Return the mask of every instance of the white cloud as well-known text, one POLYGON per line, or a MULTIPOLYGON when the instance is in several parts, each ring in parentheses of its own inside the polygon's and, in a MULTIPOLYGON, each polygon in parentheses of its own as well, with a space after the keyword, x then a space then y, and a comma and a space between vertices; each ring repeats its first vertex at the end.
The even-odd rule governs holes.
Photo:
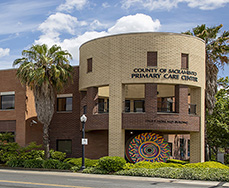
POLYGON ((102 24, 99 20, 95 20, 91 23, 90 24, 90 28, 88 29, 93 30, 104 28, 107 28, 107 25, 106 24, 102 24))
POLYGON ((157 18, 154 22, 150 16, 143 14, 135 14, 137 15, 133 15, 125 16, 119 19, 114 26, 108 29, 108 33, 113 34, 119 33, 134 32, 140 32, 155 31, 159 30, 160 26, 160 22, 157 18))
MULTIPOLYGON (((60 45, 64 50, 68 50, 73 56, 73 64, 78 64, 78 53, 80 45, 87 41, 100 37, 118 33, 137 32, 158 31, 161 25, 159 20, 153 20, 149 15, 140 14, 125 16, 116 21, 115 25, 106 30, 100 32, 94 31, 86 32, 81 35, 76 36, 76 31, 85 26, 85 22, 81 22, 77 20, 77 18, 66 14, 58 13, 53 15, 52 15, 44 22, 40 25, 39 29, 42 33, 38 40, 35 41, 35 44, 42 44, 44 43, 50 46, 54 44, 60 45), (60 35, 65 33, 73 34, 73 37, 62 40, 60 35), (63 19, 58 19, 61 17, 63 19)), ((97 20, 94 20, 93 22, 87 25, 91 28, 105 27, 106 25, 101 23, 97 20)))
POLYGON ((76 28, 78 27, 87 25, 87 23, 83 21, 81 22, 77 20, 77 18, 67 14, 60 13, 56 13, 56 14, 51 15, 41 24, 40 25, 38 29, 44 34, 40 36, 40 39, 35 43, 48 43, 46 44, 52 43, 56 43, 59 41, 59 37, 61 33, 65 33, 73 35, 76 34, 76 28))
POLYGON ((10 50, 9 48, 4 48, 6 49, 0 48, 0 57, 9 56, 10 50))
POLYGON ((211 10, 219 8, 225 6, 228 2, 229 4, 229 0, 200 0, 202 1, 198 0, 185 0, 188 4, 189 7, 194 8, 198 7, 203 10, 211 10))
POLYGON ((105 3, 102 3, 102 7, 105 8, 109 8, 110 6, 107 2, 103 2, 105 3))
POLYGON ((86 0, 65 0, 67 1, 63 4, 62 4, 59 6, 57 8, 58 11, 65 11, 69 12, 73 10, 74 9, 80 10, 84 8, 83 7, 89 2, 86 0))
POLYGON ((219 8, 225 6, 228 2, 229 4, 229 0, 122 0, 122 8, 129 9, 130 7, 143 8, 148 10, 165 9, 169 10, 178 6, 179 3, 187 3, 188 6, 192 8, 198 8, 204 10, 211 10, 219 8))

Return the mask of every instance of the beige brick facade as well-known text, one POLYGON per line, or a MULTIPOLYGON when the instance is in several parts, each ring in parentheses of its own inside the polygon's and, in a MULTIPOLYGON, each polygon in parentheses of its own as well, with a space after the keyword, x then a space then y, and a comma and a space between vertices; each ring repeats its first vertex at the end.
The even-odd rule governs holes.
MULTIPOLYGON (((164 33, 131 33, 111 36, 95 39, 82 45, 80 49, 80 70, 79 91, 86 91, 92 87, 109 86, 109 113, 102 116, 109 116, 108 126, 108 150, 109 155, 113 155, 124 156, 124 150, 125 140, 124 135, 125 130, 147 130, 165 132, 173 134, 180 133, 191 134, 191 162, 204 161, 204 101, 205 79, 205 43, 200 39, 190 36, 180 34, 164 33), (131 84, 141 84, 145 85, 145 95, 146 109, 145 113, 140 113, 130 114, 123 113, 123 104, 125 101, 126 86, 131 84), (152 98, 156 94, 154 89, 164 84, 175 86, 176 106, 177 110, 175 114, 164 114, 158 113, 155 104, 156 98, 152 98), (147 52, 157 51, 157 67, 147 67, 147 52), (181 54, 188 54, 188 70, 192 73, 184 74, 180 74, 176 71, 182 71, 181 66, 181 54), (193 116, 188 114, 188 93, 191 97, 191 103, 196 104, 197 114, 193 116), (175 125, 163 123, 150 123, 145 121, 153 118, 155 122, 161 120, 166 123, 170 120, 176 122, 187 122, 186 125, 175 125), (153 75, 149 78, 143 75, 143 78, 139 78, 139 74, 145 74, 145 68, 151 68, 153 75), (92 72, 87 73, 87 59, 92 58, 92 72), (185 80, 194 73, 195 80, 185 80), (147 84, 157 84, 148 86, 147 84)), ((89 124, 90 130, 93 130, 93 125, 89 124)), ((133 103, 131 103, 131 108, 133 108, 133 103)), ((107 126, 101 125, 101 128, 107 126)))

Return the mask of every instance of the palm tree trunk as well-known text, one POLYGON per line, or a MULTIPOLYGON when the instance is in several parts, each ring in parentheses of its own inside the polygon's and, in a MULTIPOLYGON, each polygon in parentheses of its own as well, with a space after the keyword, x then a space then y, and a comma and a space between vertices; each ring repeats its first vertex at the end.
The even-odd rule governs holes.
POLYGON ((43 129, 43 139, 44 153, 44 158, 45 160, 49 159, 50 155, 49 148, 49 131, 48 127, 50 127, 46 124, 44 124, 43 129))

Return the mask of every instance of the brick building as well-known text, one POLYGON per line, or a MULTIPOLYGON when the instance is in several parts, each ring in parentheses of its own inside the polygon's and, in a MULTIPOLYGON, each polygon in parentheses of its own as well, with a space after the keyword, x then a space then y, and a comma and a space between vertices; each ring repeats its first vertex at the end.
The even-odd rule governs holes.
MULTIPOLYGON (((155 155, 154 149, 161 153, 164 146, 161 141, 168 143, 171 157, 185 159, 190 157, 191 162, 204 161, 204 101, 205 79, 205 43, 200 39, 187 35, 167 33, 131 33, 104 37, 92 40, 83 44, 80 48, 80 65, 74 68, 74 83, 57 96, 56 111, 50 126, 50 144, 52 148, 67 152, 69 156, 81 157, 81 128, 79 116, 85 113, 88 119, 86 123, 86 136, 89 142, 86 148, 86 158, 97 158, 108 155, 113 156, 130 157, 137 155, 136 151, 140 153, 139 156, 145 158, 155 155), (136 140, 138 146, 134 151, 130 149, 136 140), (138 138, 146 139, 138 143, 138 138), (152 140, 153 134, 156 141, 152 140)), ((14 76, 16 70, 2 70, 0 74, 0 92, 1 96, 0 127, 1 132, 9 131, 15 133, 16 142, 25 145, 32 141, 42 142, 42 125, 37 123, 32 92, 27 88, 22 87, 14 76)))

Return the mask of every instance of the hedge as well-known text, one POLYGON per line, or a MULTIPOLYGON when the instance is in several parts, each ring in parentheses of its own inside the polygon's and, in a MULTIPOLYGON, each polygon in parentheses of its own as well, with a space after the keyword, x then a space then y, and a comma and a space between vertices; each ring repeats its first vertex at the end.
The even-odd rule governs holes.
POLYGON ((125 159, 121 157, 115 156, 105 156, 107 157, 103 157, 99 159, 98 164, 101 168, 109 172, 115 172, 123 169, 126 163, 125 159))
MULTIPOLYGON (((76 166, 81 167, 82 165, 82 158, 68 158, 63 161, 72 165, 72 166, 76 166)), ((95 159, 91 159, 85 158, 85 167, 91 167, 96 166, 96 165, 98 162, 99 161, 95 159)))
POLYGON ((115 173, 115 175, 120 175, 135 176, 154 177, 170 178, 175 179, 181 179, 198 180, 202 180, 219 181, 223 181, 228 182, 229 180, 229 170, 227 169, 206 168, 204 170, 200 168, 177 168, 166 167, 162 168, 158 168, 150 169, 143 168, 126 170, 120 171, 115 173))

